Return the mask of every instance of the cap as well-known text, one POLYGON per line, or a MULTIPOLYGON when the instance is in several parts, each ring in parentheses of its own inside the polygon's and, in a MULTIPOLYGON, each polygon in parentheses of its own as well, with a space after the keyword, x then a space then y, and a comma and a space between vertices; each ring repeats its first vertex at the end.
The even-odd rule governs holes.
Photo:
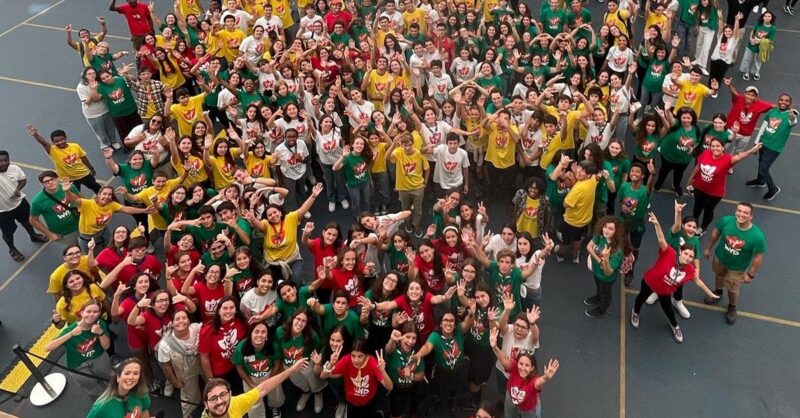
POLYGON ((753 91, 756 95, 759 95, 759 91, 757 87, 750 85, 751 86, 747 86, 744 91, 747 92, 753 91))

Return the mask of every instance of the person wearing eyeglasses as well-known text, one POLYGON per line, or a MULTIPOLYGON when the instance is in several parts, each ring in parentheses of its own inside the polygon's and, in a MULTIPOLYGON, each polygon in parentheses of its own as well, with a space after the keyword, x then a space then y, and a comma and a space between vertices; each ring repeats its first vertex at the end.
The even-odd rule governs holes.
POLYGON ((62 281, 67 273, 73 270, 77 270, 85 274, 89 277, 95 277, 93 270, 89 264, 89 259, 88 255, 84 255, 80 248, 77 244, 73 244, 66 247, 62 253, 63 259, 63 263, 53 270, 50 276, 47 293, 52 294, 57 303, 61 296, 62 281))
MULTIPOLYGON (((78 244, 78 230, 79 214, 76 206, 67 200, 66 194, 58 180, 58 175, 52 170, 40 172, 38 179, 43 187, 31 200, 28 220, 33 227, 42 233, 50 242, 57 241, 68 246, 78 244)), ((73 184, 71 192, 78 194, 77 188, 73 184)))

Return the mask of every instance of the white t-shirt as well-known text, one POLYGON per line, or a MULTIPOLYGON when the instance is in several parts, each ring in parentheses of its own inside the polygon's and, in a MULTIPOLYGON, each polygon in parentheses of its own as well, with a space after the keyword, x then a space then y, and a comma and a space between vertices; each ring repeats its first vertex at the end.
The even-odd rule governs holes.
POLYGON ((630 103, 630 92, 625 90, 627 89, 624 85, 619 89, 615 91, 612 87, 609 91, 609 113, 616 113, 621 115, 629 113, 630 103))
MULTIPOLYGON (((432 126, 430 126, 426 123, 422 123, 420 132, 423 138, 423 146, 433 145, 434 147, 445 143, 445 139, 451 130, 451 126, 439 120, 432 126)), ((435 158, 431 153, 425 157, 430 161, 435 161, 435 158)))
POLYGON ((317 22, 323 22, 324 26, 324 22, 322 16, 318 15, 315 14, 313 17, 309 17, 305 14, 300 20, 300 27, 305 29, 310 32, 312 29, 313 24, 317 22))
POLYGON ((298 142, 305 142, 305 138, 307 133, 307 127, 306 122, 298 119, 294 119, 287 122, 283 117, 278 117, 274 122, 276 127, 280 129, 282 135, 285 135, 285 132, 289 129, 295 129, 298 134, 298 142))
POLYGON ((159 155, 159 163, 168 161, 169 153, 165 147, 158 141, 162 135, 160 131, 157 131, 154 135, 145 130, 145 124, 140 124, 133 128, 126 138, 132 138, 137 136, 144 132, 145 136, 144 140, 140 142, 135 146, 135 150, 138 150, 144 153, 148 160, 152 160, 154 156, 159 155))
MULTIPOLYGON (((543 268, 546 262, 546 258, 543 258, 543 262, 525 281, 523 284, 525 285, 521 287, 521 296, 525 297, 526 289, 522 289, 522 287, 533 290, 540 288, 541 284, 542 274, 543 268)), ((542 250, 536 250, 530 262, 527 262, 524 257, 517 258, 516 262, 516 266, 521 269, 525 267, 536 259, 541 255, 542 250)))
POLYGON ((716 45, 713 51, 711 56, 711 60, 721 60, 729 64, 733 64, 735 50, 738 43, 738 38, 734 37, 729 38, 725 44, 721 43, 721 37, 718 37, 716 45))
POLYGON ((433 92, 434 99, 441 103, 447 100, 449 96, 449 92, 453 87, 453 83, 449 75, 443 72, 441 77, 437 77, 431 72, 428 73, 428 83, 429 87, 433 92))
POLYGON ((588 126, 586 136, 581 147, 582 148, 592 143, 598 144, 602 150, 606 149, 610 140, 612 127, 610 123, 604 123, 603 126, 599 126, 593 121, 588 121, 588 126))
POLYGON ((442 188, 448 190, 460 187, 464 182, 463 173, 463 169, 470 166, 467 152, 461 148, 457 148, 455 153, 450 153, 447 144, 440 144, 435 147, 433 155, 435 159, 436 163, 434 171, 434 182, 438 183, 442 188))
POLYGON ((258 18, 255 22, 254 27, 259 25, 263 27, 265 31, 266 36, 270 31, 278 34, 281 29, 283 29, 283 23, 281 19, 277 16, 273 14, 268 20, 265 16, 258 18))
POLYGON ((199 364, 197 357, 197 349, 199 342, 199 336, 202 324, 198 323, 191 323, 188 328, 189 330, 189 337, 185 340, 175 338, 171 335, 165 337, 156 345, 157 355, 157 360, 161 363, 173 362, 180 363, 184 361, 192 363, 199 364), (166 341, 167 337, 171 340, 188 355, 184 356, 175 350, 166 341))
POLYGON ((267 73, 259 71, 258 80, 259 85, 258 88, 260 93, 264 93, 265 90, 273 91, 275 87, 277 80, 274 74, 270 73, 267 73))
POLYGON ((280 144, 275 151, 279 158, 280 170, 283 175, 293 180, 298 180, 305 174, 307 166, 304 162, 297 161, 293 158, 293 154, 297 153, 302 157, 306 157, 310 154, 305 143, 305 142, 298 138, 293 151, 289 150, 285 142, 280 144))
MULTIPOLYGON (((530 333, 520 340, 517 340, 514 336, 514 329, 512 324, 508 324, 506 331, 502 336, 503 341, 501 350, 505 353, 508 358, 514 361, 517 354, 521 351, 526 351, 534 355, 535 350, 539 348, 538 342, 535 344, 531 342, 530 333)), ((496 364, 497 369, 504 374, 505 378, 509 378, 508 374, 498 360, 496 364)))
POLYGON ((385 16, 389 19, 389 23, 390 29, 397 30, 403 28, 404 24, 402 15, 399 11, 395 10, 394 14, 390 15, 385 10, 379 17, 385 16))
MULTIPOLYGON (((521 136, 519 143, 523 153, 530 158, 542 147, 542 129, 537 129, 531 130, 524 127, 520 130, 521 136)), ((536 157, 528 166, 533 167, 538 167, 540 163, 540 158, 536 157)))
POLYGON ((238 9, 232 12, 226 9, 227 10, 223 11, 220 17, 220 22, 224 23, 226 16, 230 15, 234 16, 236 26, 244 32, 247 33, 249 32, 249 20, 252 19, 252 15, 243 10, 238 9))
MULTIPOLYGON (((662 91, 667 90, 676 97, 680 89, 679 86, 672 82, 671 73, 666 75, 662 84, 662 91)), ((673 108, 678 98, 672 96, 668 94, 663 94, 663 101, 665 105, 665 108, 673 108)), ((679 81, 685 81, 690 79, 690 75, 683 72, 678 78, 679 81)))
POLYGON ((494 234, 490 239, 489 243, 484 251, 488 254, 491 260, 496 260, 496 254, 501 250, 508 249, 516 253, 516 237, 511 244, 506 244, 503 240, 501 234, 494 234))
MULTIPOLYGON (((250 289, 241 297, 240 309, 245 318, 249 318, 255 315, 261 314, 264 310, 273 305, 274 305, 278 297, 276 290, 269 290, 265 295, 259 295, 256 293, 256 289, 250 289)), ((268 325, 272 326, 276 324, 278 320, 277 315, 274 315, 267 320, 268 325)))
POLYGON ((89 86, 82 83, 78 83, 76 90, 82 104, 82 111, 86 119, 90 119, 99 117, 109 112, 108 108, 103 100, 97 101, 88 105, 84 102, 90 98, 92 89, 89 86))
POLYGON ((341 141, 342 137, 338 128, 333 128, 328 134, 324 134, 320 131, 317 131, 315 139, 317 155, 318 154, 320 163, 329 166, 335 164, 337 160, 341 157, 343 152, 341 146, 341 141))
POLYGON ((0 212, 7 212, 17 208, 25 197, 25 194, 21 191, 19 196, 12 199, 11 197, 17 188, 18 182, 26 179, 24 172, 16 165, 11 164, 5 172, 0 173, 0 212))
POLYGON ((349 118, 350 125, 353 127, 358 126, 362 120, 368 120, 371 116, 375 109, 374 105, 371 101, 364 100, 363 104, 359 104, 352 100, 348 101, 347 109, 351 112, 353 116, 349 118))
POLYGON ((462 60, 459 56, 452 61, 450 68, 450 72, 455 75, 457 83, 461 83, 470 79, 475 75, 476 68, 478 63, 474 60, 462 60))
POLYGON ((634 62, 634 54, 631 48, 626 48, 624 51, 613 45, 609 50, 606 60, 609 68, 610 69, 615 72, 626 72, 628 64, 634 62))
POLYGON ((265 50, 264 43, 264 38, 260 39, 261 40, 254 38, 252 35, 245 38, 240 45, 239 49, 250 63, 254 65, 258 65, 258 62, 263 58, 265 50))

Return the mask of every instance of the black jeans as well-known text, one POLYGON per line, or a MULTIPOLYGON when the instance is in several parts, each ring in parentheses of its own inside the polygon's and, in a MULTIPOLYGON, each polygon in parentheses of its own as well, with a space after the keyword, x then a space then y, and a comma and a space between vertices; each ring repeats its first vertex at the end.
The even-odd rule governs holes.
POLYGON ((759 150, 758 171, 757 181, 766 183, 769 191, 775 191, 776 186, 769 170, 780 154, 780 153, 764 147, 759 150))
POLYGON ((670 172, 673 172, 673 188, 677 193, 682 194, 683 190, 681 186, 683 175, 688 165, 688 163, 683 164, 673 163, 667 160, 661 156, 661 165, 658 173, 657 180, 654 187, 656 189, 660 189, 670 172))
POLYGON ((699 190, 695 189, 694 196, 693 216, 696 220, 700 220, 701 213, 703 216, 702 222, 700 226, 703 230, 707 230, 714 217, 714 212, 716 207, 722 198, 709 195, 699 190))
POLYGON ((89 174, 89 175, 74 181, 73 182, 80 192, 81 186, 84 186, 93 191, 95 194, 99 192, 101 186, 93 175, 89 174))
POLYGON ((595 282, 596 286, 596 293, 593 298, 598 300, 598 304, 594 308, 603 314, 607 313, 608 309, 612 302, 613 290, 616 280, 609 282, 604 281, 597 279, 599 278, 594 277, 595 282))
POLYGON ((722 60, 711 60, 709 68, 709 87, 712 80, 716 79, 721 84, 726 74, 731 65, 722 60))
MULTIPOLYGON (((671 325, 674 327, 678 326, 669 295, 659 295, 658 300, 662 309, 666 315, 671 325)), ((638 315, 642 306, 653 291, 644 280, 642 280, 639 294, 637 295, 633 311, 638 315)))
POLYGON ((23 198, 19 205, 15 208, 9 211, 4 212, 0 212, 0 231, 2 231, 2 237, 4 242, 6 243, 10 250, 16 249, 14 242, 14 232, 16 231, 18 223, 26 230, 31 237, 36 236, 37 234, 33 227, 29 222, 30 206, 26 198, 23 198))

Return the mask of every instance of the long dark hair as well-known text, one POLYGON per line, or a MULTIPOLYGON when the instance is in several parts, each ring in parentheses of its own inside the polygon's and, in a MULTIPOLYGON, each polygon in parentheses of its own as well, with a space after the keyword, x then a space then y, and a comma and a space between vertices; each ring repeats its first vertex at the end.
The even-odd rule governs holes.
POLYGON ((433 243, 432 240, 426 238, 421 241, 420 246, 424 245, 430 247, 433 251, 433 257, 432 262, 434 275, 444 278, 444 263, 442 259, 441 255, 437 248, 433 243))
POLYGON ((332 349, 330 346, 330 339, 331 335, 338 333, 341 335, 343 340, 341 353, 348 353, 352 350, 353 338, 342 323, 333 327, 325 337, 324 346, 321 353, 324 362, 328 361, 332 354, 332 349))
POLYGON ((237 304, 235 300, 232 296, 225 296, 220 299, 215 308, 215 312, 213 320, 213 328, 215 332, 221 330, 223 325, 220 313, 220 311, 224 303, 229 301, 233 303, 236 308, 235 315, 233 322, 237 321, 241 324, 246 323, 243 318, 237 304))
POLYGON ((292 338, 292 325, 295 318, 301 314, 306 315, 307 319, 306 325, 301 332, 303 339, 303 343, 306 348, 312 345, 313 328, 313 319, 306 308, 298 308, 287 320, 282 326, 283 332, 283 341, 286 342, 292 338))
POLYGON ((257 350, 255 346, 253 345, 251 336, 256 327, 263 326, 269 331, 267 324, 263 322, 258 322, 253 324, 249 332, 247 337, 241 342, 242 346, 242 352, 245 357, 254 355, 258 351, 264 352, 266 356, 271 358, 274 354, 274 346, 270 343, 269 338, 269 332, 267 332, 267 336, 265 341, 264 346, 261 350, 257 350))
POLYGON ((65 302, 65 311, 69 312, 72 308, 71 304, 73 296, 72 292, 67 288, 67 283, 70 277, 74 275, 79 275, 83 280, 82 287, 82 291, 85 291, 91 298, 90 285, 92 283, 92 279, 82 271, 74 269, 67 272, 64 276, 62 280, 61 287, 61 293, 63 298, 65 302))
POLYGON ((164 53, 165 59, 161 60, 156 57, 157 62, 158 60, 159 67, 161 74, 165 74, 169 72, 176 73, 180 71, 178 67, 177 69, 169 58, 169 53, 162 47, 156 47, 154 51, 164 53), (166 67, 170 67, 168 71, 166 67))

